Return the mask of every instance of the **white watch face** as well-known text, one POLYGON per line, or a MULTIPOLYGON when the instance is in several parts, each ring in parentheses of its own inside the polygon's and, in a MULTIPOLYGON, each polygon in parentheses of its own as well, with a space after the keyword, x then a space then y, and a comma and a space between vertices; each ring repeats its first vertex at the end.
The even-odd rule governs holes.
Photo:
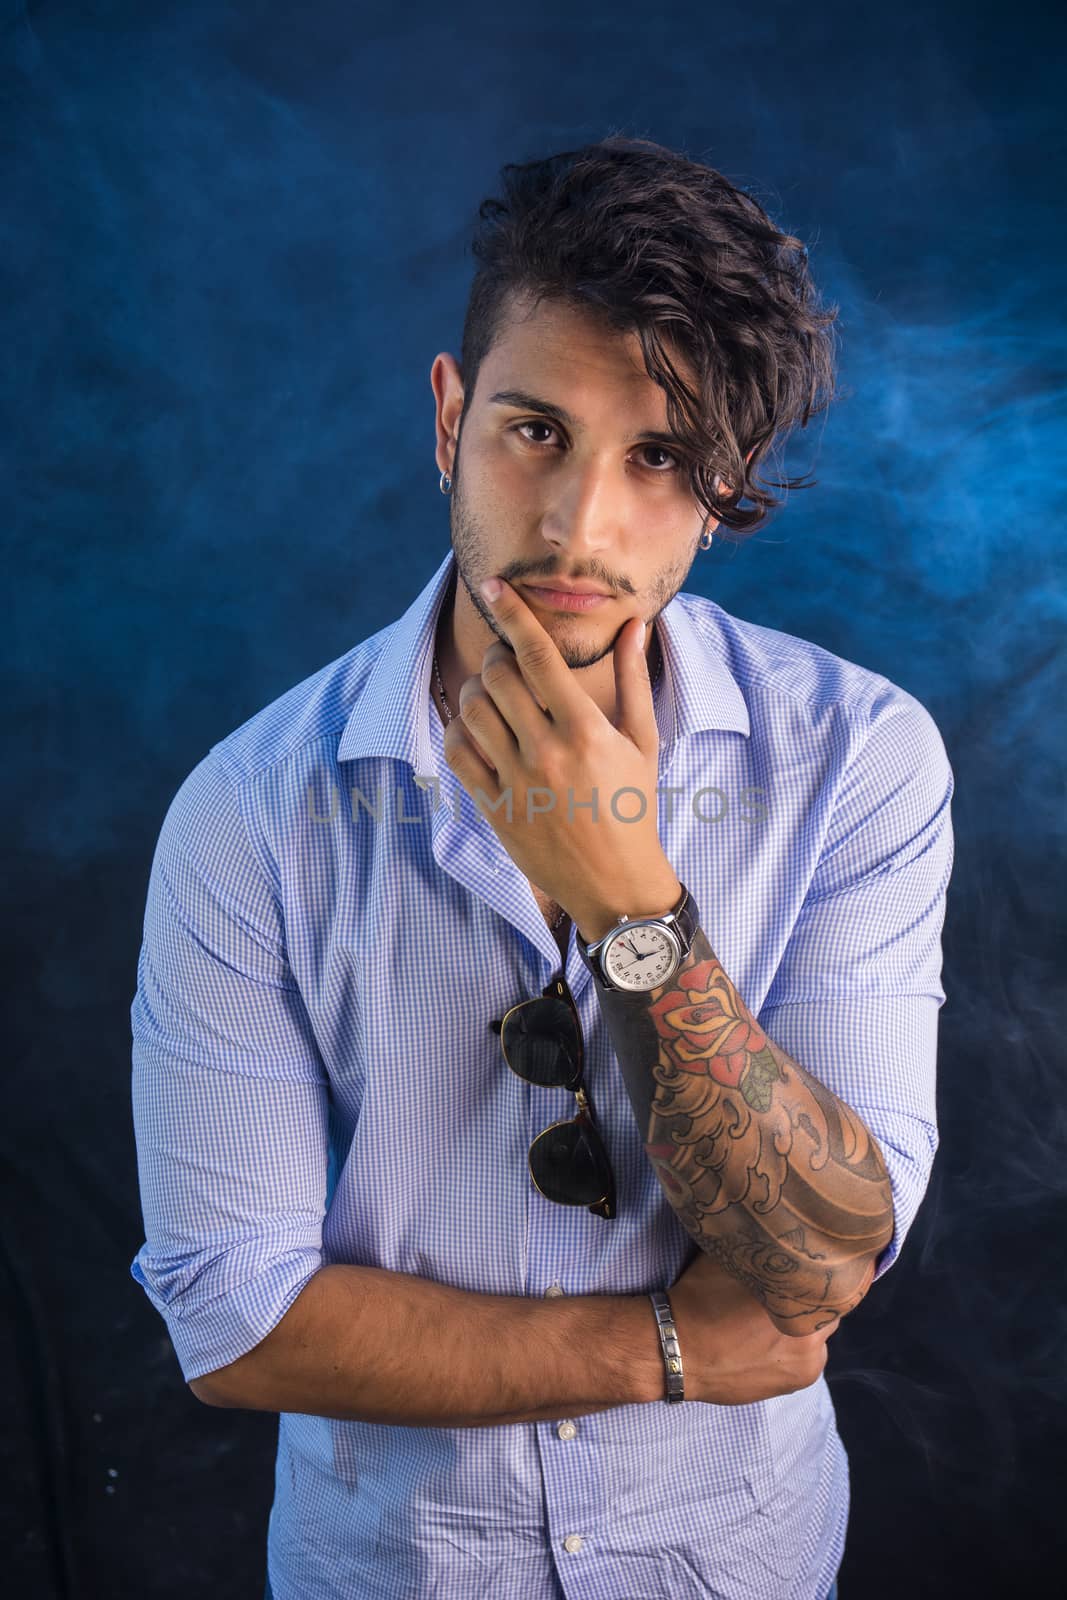
POLYGON ((670 930, 661 924, 636 922, 632 927, 621 930, 613 936, 601 953, 602 966, 613 984, 620 988, 632 990, 648 990, 668 980, 677 965, 681 947, 670 930))

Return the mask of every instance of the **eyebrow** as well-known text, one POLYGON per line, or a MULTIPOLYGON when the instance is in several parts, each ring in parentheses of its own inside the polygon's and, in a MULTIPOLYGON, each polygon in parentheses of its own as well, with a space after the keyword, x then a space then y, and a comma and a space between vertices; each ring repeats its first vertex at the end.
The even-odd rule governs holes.
MULTIPOLYGON (((564 426, 580 431, 582 425, 562 407, 523 391, 510 389, 496 392, 489 397, 490 402, 522 410, 533 411, 548 417, 564 426)), ((676 434, 664 431, 646 430, 629 436, 623 443, 655 442, 679 450, 687 449, 685 441, 676 434)))

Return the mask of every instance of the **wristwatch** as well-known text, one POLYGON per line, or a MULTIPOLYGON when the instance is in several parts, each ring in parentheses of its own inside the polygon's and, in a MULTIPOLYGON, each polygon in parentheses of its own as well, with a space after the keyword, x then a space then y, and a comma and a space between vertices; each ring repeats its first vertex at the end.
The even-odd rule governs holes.
POLYGON ((683 884, 681 898, 673 910, 661 916, 631 918, 623 914, 616 926, 598 941, 588 945, 576 930, 576 945, 581 958, 601 986, 626 992, 643 992, 669 981, 688 955, 699 924, 699 910, 683 884))

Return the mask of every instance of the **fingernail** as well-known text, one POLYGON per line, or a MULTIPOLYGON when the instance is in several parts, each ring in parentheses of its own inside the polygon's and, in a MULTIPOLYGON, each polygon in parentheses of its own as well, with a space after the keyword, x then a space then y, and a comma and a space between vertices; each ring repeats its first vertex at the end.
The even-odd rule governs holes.
POLYGON ((481 595, 488 601, 492 602, 496 600, 502 591, 502 584, 499 579, 492 577, 482 582, 479 587, 481 595))

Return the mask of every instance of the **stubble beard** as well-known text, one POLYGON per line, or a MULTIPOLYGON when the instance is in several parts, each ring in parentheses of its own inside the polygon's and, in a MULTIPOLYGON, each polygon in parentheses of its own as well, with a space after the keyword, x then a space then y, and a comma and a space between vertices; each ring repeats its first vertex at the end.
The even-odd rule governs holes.
MULTIPOLYGON (((512 648, 510 642, 474 585, 496 570, 491 542, 465 503, 459 480, 457 451, 452 474, 453 487, 450 502, 450 538, 458 576, 475 610, 495 637, 512 648), (481 574, 481 578, 472 579, 470 574, 481 574)), ((689 557, 658 573, 642 602, 640 613, 650 627, 682 587, 695 559, 696 543, 689 557)), ((618 634, 612 636, 603 646, 592 650, 577 638, 553 634, 558 650, 569 668, 577 670, 592 666, 612 653, 618 634)), ((580 614, 572 615, 580 627, 580 614)), ((502 570, 501 574, 507 581, 508 573, 502 570)))

